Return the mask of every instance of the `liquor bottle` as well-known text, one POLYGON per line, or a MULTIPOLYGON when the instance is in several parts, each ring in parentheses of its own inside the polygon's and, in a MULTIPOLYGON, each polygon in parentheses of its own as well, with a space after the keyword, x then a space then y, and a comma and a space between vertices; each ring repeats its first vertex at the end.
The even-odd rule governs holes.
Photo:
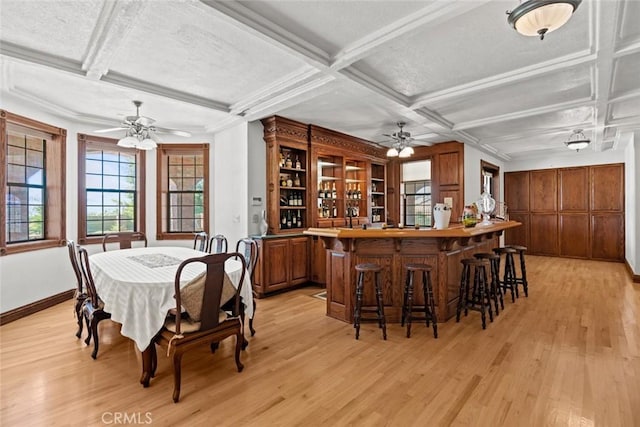
POLYGON ((324 198, 327 199, 331 198, 331 192, 330 194, 329 184, 327 183, 325 183, 324 194, 324 198))
POLYGON ((300 178, 298 173, 296 173, 294 178, 293 185, 296 187, 300 187, 301 185, 301 183, 300 178))
POLYGON ((334 199, 338 198, 337 197, 337 192, 335 182, 332 185, 332 194, 331 198, 334 199))
POLYGON ((290 212, 287 212, 287 220, 286 224, 288 229, 292 228, 292 220, 290 212))
POLYGON ((290 175, 287 176, 287 180, 286 182, 288 187, 293 187, 293 181, 290 175))
POLYGON ((324 191, 322 186, 322 182, 320 181, 318 185, 318 198, 324 198, 324 191))
POLYGON ((296 224, 297 228, 302 228, 302 221, 301 217, 300 210, 297 211, 296 224))
POLYGON ((280 183, 281 187, 286 187, 287 185, 286 176, 284 175, 281 176, 281 181, 280 183))
POLYGON ((360 184, 357 184, 356 194, 356 198, 359 199, 363 198, 362 197, 361 189, 360 188, 360 184))
POLYGON ((281 213, 281 223, 280 228, 282 229, 286 229, 287 221, 286 222, 286 217, 284 213, 281 213))
POLYGON ((352 196, 351 184, 347 184, 346 198, 351 200, 352 196))
POLYGON ((299 159, 299 157, 300 156, 296 155, 295 165, 295 169, 301 169, 301 163, 299 159))
POLYGON ((334 202, 332 217, 333 218, 337 218, 337 206, 334 202))
POLYGON ((292 162, 290 153, 288 153, 286 158, 285 165, 286 168, 292 168, 292 162))

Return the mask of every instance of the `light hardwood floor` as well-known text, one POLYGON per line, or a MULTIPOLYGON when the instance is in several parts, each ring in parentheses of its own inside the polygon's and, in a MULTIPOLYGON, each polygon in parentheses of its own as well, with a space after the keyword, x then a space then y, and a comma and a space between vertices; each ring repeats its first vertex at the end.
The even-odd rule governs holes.
POLYGON ((233 338, 224 342, 214 356, 205 347, 184 357, 181 401, 175 405, 171 399, 173 384, 171 366, 163 353, 159 355, 159 368, 150 388, 144 389, 138 382, 140 371, 139 355, 131 341, 119 334, 117 323, 101 321, 101 346, 97 361, 90 358, 91 347, 76 339, 72 300, 0 328, 1 425, 5 426, 116 425, 118 420, 156 425, 303 426, 381 425, 402 426, 640 426, 640 287, 632 283, 622 264, 528 256, 530 295, 513 303, 507 298, 505 309, 483 332, 478 313, 474 312, 457 324, 454 319, 440 325, 438 340, 422 324, 414 324, 410 340, 398 324, 389 325, 389 341, 383 341, 375 324, 363 324, 360 341, 355 341, 352 326, 325 316, 324 301, 311 296, 320 290, 308 287, 258 301, 257 333, 242 357, 246 369, 238 374, 232 356, 233 338))

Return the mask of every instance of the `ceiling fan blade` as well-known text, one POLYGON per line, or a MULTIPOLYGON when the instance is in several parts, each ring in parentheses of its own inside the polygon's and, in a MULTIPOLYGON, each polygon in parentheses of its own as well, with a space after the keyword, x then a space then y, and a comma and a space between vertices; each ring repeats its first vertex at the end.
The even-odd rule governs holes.
POLYGON ((158 127, 154 127, 154 131, 158 133, 172 134, 175 135, 185 137, 191 137, 192 135, 190 132, 174 129, 158 127))
POLYGON ((95 130, 92 132, 99 133, 105 133, 130 129, 127 127, 121 127, 123 126, 119 127, 104 129, 95 130))
POLYGON ((143 116, 139 116, 134 122, 145 127, 148 127, 152 125, 155 121, 154 119, 147 117, 143 116))

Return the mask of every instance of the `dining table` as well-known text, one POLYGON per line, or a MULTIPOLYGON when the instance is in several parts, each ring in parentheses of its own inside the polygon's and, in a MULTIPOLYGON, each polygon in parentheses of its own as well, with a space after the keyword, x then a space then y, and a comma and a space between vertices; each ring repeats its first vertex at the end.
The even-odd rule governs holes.
MULTIPOLYGON (((207 253, 184 247, 144 247, 103 252, 94 254, 89 257, 90 264, 97 292, 104 304, 104 311, 111 313, 111 320, 121 324, 121 334, 133 340, 141 352, 143 361, 141 382, 144 386, 148 386, 152 370, 150 364, 154 349, 151 341, 162 328, 169 310, 176 307, 175 292, 175 276, 179 265, 186 259, 207 255, 207 253)), ((240 293, 246 317, 252 318, 254 312, 252 286, 249 272, 245 271, 244 279, 240 293)), ((242 264, 239 260, 231 258, 225 262, 225 272, 231 284, 237 289, 242 276, 242 264)), ((181 275, 181 288, 205 271, 205 265, 201 263, 191 263, 184 268, 181 275)))

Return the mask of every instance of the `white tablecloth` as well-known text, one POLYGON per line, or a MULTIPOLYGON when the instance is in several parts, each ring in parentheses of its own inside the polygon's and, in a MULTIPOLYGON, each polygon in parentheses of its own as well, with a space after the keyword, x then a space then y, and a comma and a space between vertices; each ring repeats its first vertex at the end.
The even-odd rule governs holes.
MULTIPOLYGON (((105 305, 103 309, 111 314, 111 319, 121 324, 121 334, 135 341, 141 352, 148 346, 152 339, 163 326, 168 310, 175 307, 174 288, 175 274, 180 263, 186 259, 206 255, 202 252, 182 247, 148 247, 111 251, 99 253, 90 256, 90 263, 97 291, 105 305)), ((241 294, 247 316, 253 317, 253 305, 252 288, 249 273, 245 271, 245 279, 241 290, 241 294)), ((230 258, 225 265, 225 271, 236 288, 241 275, 241 262, 230 258)), ((204 264, 194 263, 185 268, 182 273, 183 285, 204 271, 204 264)))

